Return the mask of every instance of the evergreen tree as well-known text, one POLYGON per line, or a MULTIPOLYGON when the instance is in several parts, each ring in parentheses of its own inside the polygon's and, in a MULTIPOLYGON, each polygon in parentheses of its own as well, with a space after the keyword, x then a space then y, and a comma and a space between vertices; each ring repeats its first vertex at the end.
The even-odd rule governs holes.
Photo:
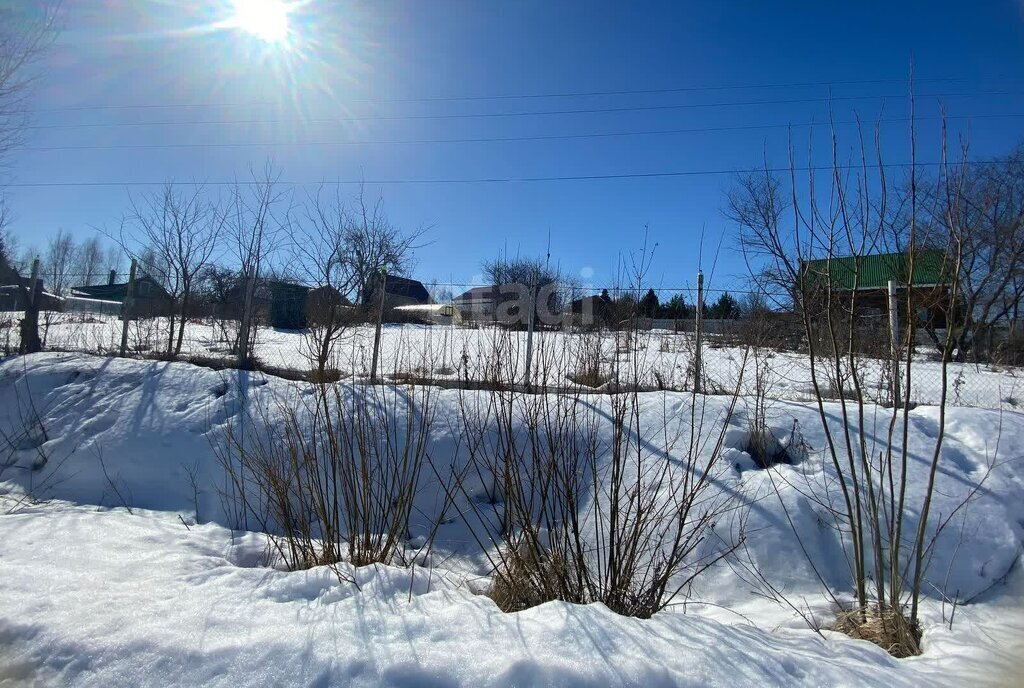
POLYGON ((724 292, 715 303, 714 305, 707 309, 707 317, 714 319, 738 319, 740 316, 740 310, 738 300, 727 292, 724 292))
POLYGON ((645 317, 652 318, 656 317, 658 315, 659 305, 658 297, 652 287, 646 294, 640 302, 640 311, 645 317))
POLYGON ((667 303, 661 307, 661 317, 672 319, 682 319, 689 316, 689 312, 682 294, 674 294, 667 303))

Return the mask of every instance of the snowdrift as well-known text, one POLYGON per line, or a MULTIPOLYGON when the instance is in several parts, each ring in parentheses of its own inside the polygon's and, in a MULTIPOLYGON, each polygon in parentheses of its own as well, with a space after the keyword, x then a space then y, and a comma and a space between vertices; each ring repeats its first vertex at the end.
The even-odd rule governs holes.
MULTIPOLYGON (((553 603, 512 615, 501 614, 488 599, 471 593, 473 579, 488 572, 459 519, 440 527, 436 542, 445 566, 410 572, 382 567, 356 572, 360 590, 342 584, 326 569, 290 573, 259 566, 262 537, 237 533, 221 494, 226 480, 214 450, 228 428, 255 407, 273 415, 281 403, 310 393, 308 385, 237 371, 218 372, 185 364, 46 353, 0 363, 0 430, 16 448, 0 471, 0 488, 10 500, 24 496, 71 501, 25 507, 0 518, 0 604, 6 611, 0 636, 11 641, 6 662, 38 680, 98 684, 181 683, 344 683, 372 685, 691 685, 789 683, 843 685, 936 683, 996 662, 974 633, 980 624, 997 637, 1008 626, 989 617, 998 605, 1013 610, 1019 596, 1004 585, 1024 543, 1024 416, 1010 412, 950 408, 933 512, 939 520, 954 514, 936 541, 926 587, 930 592, 923 657, 897 662, 872 645, 836 636, 821 640, 790 610, 763 599, 729 561, 721 563, 700 580, 687 604, 644 621, 620 617, 601 607, 553 603), (942 628, 942 596, 962 602, 953 630, 942 628)), ((840 594, 849 577, 841 543, 806 490, 830 485, 830 469, 819 454, 824 440, 815 406, 779 400, 770 409, 771 423, 781 437, 796 423, 810 449, 805 461, 760 471, 745 453, 744 402, 727 421, 728 399, 711 397, 701 401, 709 422, 728 422, 722 475, 713 488, 746 502, 747 561, 767 574, 778 588, 828 622, 829 606, 800 546, 802 541, 825 581, 840 594)), ((911 504, 922 489, 938 421, 936 408, 918 407, 908 427, 911 504)), ((432 461, 456 465, 463 459, 452 429, 463 391, 437 390, 438 419, 429 441, 432 461)), ((692 396, 681 393, 641 394, 641 412, 686 434, 692 396)), ((866 420, 881 437, 890 412, 869 406, 866 420)), ((428 481, 420 498, 424 514, 440 500, 438 484, 428 481)), ((674 452, 652 436, 653 453, 674 452)), ((599 409, 608 398, 596 395, 586 401, 599 409)), ((838 422, 838 407, 826 407, 831 422, 838 422)))

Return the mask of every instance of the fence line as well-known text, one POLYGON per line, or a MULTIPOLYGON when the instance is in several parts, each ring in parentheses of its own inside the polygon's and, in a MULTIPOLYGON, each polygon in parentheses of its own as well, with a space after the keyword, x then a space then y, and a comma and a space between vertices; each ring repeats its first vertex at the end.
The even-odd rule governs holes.
MULTIPOLYGON (((534 317, 543 303, 536 288, 527 289, 511 319, 452 308, 395 305, 369 310, 347 305, 335 307, 328 322, 309 309, 309 290, 294 290, 274 302, 265 292, 253 296, 251 336, 245 337, 244 309, 230 302, 196 301, 183 324, 171 318, 171 301, 163 313, 149 312, 125 293, 125 301, 64 295, 40 301, 38 317, 41 349, 163 358, 181 342, 178 358, 221 367, 248 365, 295 377, 325 376, 329 379, 373 375, 375 353, 384 379, 429 381, 441 384, 523 384, 540 389, 561 389, 570 384, 607 392, 611 378, 620 379, 624 357, 642 358, 624 381, 642 388, 726 392, 740 386, 741 393, 752 393, 752 380, 765 385, 773 398, 806 402, 818 395, 833 399, 852 396, 851 371, 836 373, 818 370, 822 383, 814 390, 803 322, 794 314, 761 311, 754 317, 712 317, 695 303, 692 312, 679 317, 647 317, 640 302, 600 302, 602 290, 594 289, 590 310, 563 302, 553 323, 534 317), (290 311, 303 315, 297 326, 283 327, 274 318, 290 311), (374 333, 378 312, 383 315, 380 337, 374 333)), ((858 340, 865 343, 852 359, 862 377, 862 392, 869 401, 888 404, 905 394, 915 404, 938 404, 942 381, 934 347, 921 332, 914 343, 912 388, 902 390, 890 350, 892 319, 869 315, 857 317, 858 340)), ((951 363, 949 381, 951 404, 1013 409, 1023 404, 1022 369, 1006 363, 951 363)), ((21 325, 26 316, 25 304, 18 302, 17 290, 0 290, 0 344, 7 355, 26 350, 21 325)), ((998 360, 999 342, 990 341, 987 349, 991 360, 998 360)), ((698 276, 697 294, 703 296, 703 280, 698 276)))

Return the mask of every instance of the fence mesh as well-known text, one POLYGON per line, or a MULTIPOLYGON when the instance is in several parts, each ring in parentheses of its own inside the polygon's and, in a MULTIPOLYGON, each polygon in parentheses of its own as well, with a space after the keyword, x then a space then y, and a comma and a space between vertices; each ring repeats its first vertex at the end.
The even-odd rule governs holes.
MULTIPOLYGON (((1024 401, 1021 368, 988 362, 952 362, 944 369, 937 347, 921 332, 910 355, 910 386, 906 389, 904 351, 897 367, 888 352, 888 332, 871 321, 858 333, 859 350, 838 355, 819 343, 814 366, 804 325, 792 315, 772 314, 746 319, 704 319, 698 338, 694 318, 635 318, 628 327, 603 324, 584 325, 567 318, 559 327, 537 325, 530 344, 526 326, 505 327, 486 320, 448 318, 440 325, 432 312, 388 310, 384 323, 381 328, 379 369, 383 379, 424 381, 444 385, 527 385, 542 391, 581 386, 601 392, 632 385, 647 389, 756 394, 772 399, 801 401, 860 397, 869 402, 885 404, 904 399, 923 406, 941 403, 944 379, 948 404, 1016 410, 1024 401), (527 378, 527 348, 532 354, 527 378)), ((376 337, 372 312, 354 311, 329 332, 314 320, 297 330, 273 327, 266 312, 257 315, 252 350, 255 365, 269 372, 302 379, 325 375, 330 379, 368 376, 376 337)), ((208 310, 186 318, 184 326, 168 317, 138 317, 128 322, 127 356, 174 359, 221 367, 237 366, 239 320, 208 310)), ((107 301, 82 299, 63 311, 44 310, 39 313, 39 332, 43 350, 80 352, 106 356, 119 354, 124 322, 107 301)), ((21 310, 0 311, 0 345, 8 355, 19 351, 21 310)))

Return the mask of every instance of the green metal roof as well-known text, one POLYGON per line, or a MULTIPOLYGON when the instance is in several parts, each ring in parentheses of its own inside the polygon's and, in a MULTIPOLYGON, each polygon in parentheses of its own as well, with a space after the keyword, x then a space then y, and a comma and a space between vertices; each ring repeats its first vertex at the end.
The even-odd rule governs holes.
POLYGON ((909 276, 908 253, 896 253, 826 258, 804 261, 803 268, 808 280, 827 279, 833 289, 850 290, 885 289, 889 280, 895 280, 899 286, 928 286, 950 283, 951 267, 948 263, 946 253, 940 250, 917 251, 914 256, 913 279, 909 276))

